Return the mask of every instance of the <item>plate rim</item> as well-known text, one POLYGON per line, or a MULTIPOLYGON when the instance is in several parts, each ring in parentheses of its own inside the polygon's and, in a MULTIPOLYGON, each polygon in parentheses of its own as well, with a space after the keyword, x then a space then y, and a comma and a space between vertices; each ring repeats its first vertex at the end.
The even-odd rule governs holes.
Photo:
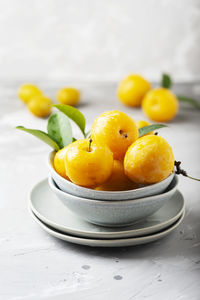
POLYGON ((29 210, 30 213, 35 222, 46 232, 54 237, 71 243, 95 247, 116 247, 131 246, 143 244, 152 242, 162 238, 166 236, 177 228, 182 222, 184 218, 185 214, 185 208, 180 218, 174 223, 170 226, 168 228, 156 233, 150 235, 137 237, 132 237, 121 239, 97 239, 78 237, 61 233, 50 228, 37 218, 31 210, 29 210), (133 245, 129 243, 134 242, 133 245))
MULTIPOLYGON (((119 238, 123 235, 128 238, 129 237, 136 237, 143 234, 149 234, 157 232, 164 229, 174 223, 182 214, 185 208, 185 200, 182 194, 178 189, 174 194, 178 193, 181 195, 183 203, 181 209, 178 213, 178 214, 166 221, 160 224, 159 224, 159 228, 156 228, 158 225, 153 225, 148 227, 130 230, 127 230, 122 233, 120 231, 110 232, 103 232, 95 233, 90 231, 82 230, 83 231, 73 229, 73 227, 68 227, 68 228, 55 222, 51 221, 41 214, 38 211, 33 205, 31 197, 32 197, 32 193, 38 186, 43 184, 43 183, 49 179, 45 178, 36 184, 32 189, 29 195, 29 208, 36 216, 38 218, 44 223, 48 226, 52 227, 56 230, 60 231, 65 234, 70 234, 86 238, 88 237, 90 238, 103 239, 101 238, 108 239, 114 239, 119 238), (145 233, 141 233, 144 231, 145 229, 145 233)), ((51 191, 49 187, 50 193, 51 191)), ((59 198, 58 201, 60 201, 59 198)))

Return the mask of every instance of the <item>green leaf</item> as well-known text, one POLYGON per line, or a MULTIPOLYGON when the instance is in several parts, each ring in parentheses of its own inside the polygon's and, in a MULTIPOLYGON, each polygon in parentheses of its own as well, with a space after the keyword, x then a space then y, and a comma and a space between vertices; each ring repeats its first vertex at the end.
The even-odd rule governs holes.
POLYGON ((72 143, 73 142, 77 141, 77 139, 73 137, 72 139, 72 143))
POLYGON ((139 137, 140 137, 148 133, 157 129, 164 128, 162 127, 167 127, 167 125, 161 124, 153 124, 151 125, 145 126, 139 129, 139 137))
POLYGON ((77 109, 71 106, 67 105, 61 105, 57 104, 59 105, 52 105, 55 107, 65 114, 67 116, 72 120, 75 122, 82 132, 85 138, 85 126, 86 122, 85 118, 81 112, 77 109))
POLYGON ((26 132, 31 134, 38 138, 50 146, 57 151, 60 149, 60 148, 56 142, 46 133, 40 130, 32 129, 28 129, 22 126, 17 126, 16 129, 19 129, 26 132))
POLYGON ((91 130, 90 130, 85 133, 85 137, 90 137, 91 133, 91 130))
POLYGON ((60 148, 62 148, 66 146, 72 142, 72 130, 71 125, 67 116, 64 114, 60 112, 56 112, 58 113, 53 114, 49 117, 48 122, 47 128, 49 136, 50 136, 56 141, 60 148))
POLYGON ((200 102, 194 99, 182 96, 177 96, 178 100, 182 102, 186 102, 187 103, 198 109, 200 109, 200 102))
POLYGON ((161 85, 164 89, 165 88, 170 89, 172 86, 172 81, 171 77, 167 74, 162 74, 161 85))

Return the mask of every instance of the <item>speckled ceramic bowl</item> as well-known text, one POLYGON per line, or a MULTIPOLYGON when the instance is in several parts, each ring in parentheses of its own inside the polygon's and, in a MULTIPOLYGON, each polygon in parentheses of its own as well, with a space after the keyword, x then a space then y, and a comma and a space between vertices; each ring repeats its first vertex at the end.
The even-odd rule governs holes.
POLYGON ((76 196, 90 199, 103 200, 119 200, 124 199, 122 200, 136 199, 159 194, 165 191, 166 189, 172 181, 174 177, 174 172, 168 177, 164 180, 158 183, 132 190, 122 191, 100 191, 79 186, 65 179, 58 174, 55 170, 53 166, 53 159, 56 152, 51 152, 49 156, 48 163, 48 167, 51 175, 53 179, 61 190, 65 192, 76 196))
POLYGON ((178 180, 176 175, 173 180, 165 192, 161 194, 138 199, 127 200, 123 200, 123 196, 120 200, 102 201, 78 197, 62 191, 57 186, 52 177, 49 177, 49 185, 51 189, 62 202, 65 205, 74 213, 81 217, 89 222, 100 225, 105 226, 124 226, 130 224, 145 218, 152 214, 156 211, 168 200, 172 197, 175 192, 177 188, 178 180))

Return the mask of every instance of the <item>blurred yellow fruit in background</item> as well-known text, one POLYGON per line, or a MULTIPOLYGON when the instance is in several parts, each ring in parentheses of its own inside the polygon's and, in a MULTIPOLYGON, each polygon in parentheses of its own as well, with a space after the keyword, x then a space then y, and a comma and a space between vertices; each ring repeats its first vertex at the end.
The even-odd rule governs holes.
POLYGON ((63 148, 57 152, 56 153, 54 157, 54 167, 56 171, 58 174, 66 179, 68 179, 67 174, 66 176, 65 163, 65 159, 64 161, 66 154, 67 146, 63 148))
POLYGON ((112 173, 108 180, 104 183, 96 188, 96 190, 109 191, 120 191, 134 189, 138 187, 138 184, 134 183, 125 175, 124 170, 123 162, 122 161, 114 160, 112 173))
POLYGON ((123 160, 125 154, 128 148, 138 137, 138 130, 134 121, 131 117, 124 113, 117 110, 108 111, 100 115, 94 122, 92 126, 91 133, 91 138, 95 141, 99 142, 99 143, 107 145, 113 153, 114 159, 119 160, 123 160))
POLYGON ((24 84, 22 85, 21 85, 18 91, 18 96, 23 102, 27 103, 34 97, 38 95, 42 95, 42 93, 38 87, 34 85, 30 84, 24 84))
MULTIPOLYGON (((138 129, 138 130, 143 127, 151 125, 149 122, 142 120, 138 120, 140 121, 136 121, 136 125, 138 129)), ((150 135, 155 133, 152 131, 146 134, 144 135, 150 135)))
POLYGON ((70 87, 65 87, 67 88, 63 88, 58 91, 57 96, 58 101, 62 104, 74 106, 77 105, 80 99, 80 93, 77 89, 70 87))
POLYGON ((137 107, 141 105, 142 100, 144 96, 151 88, 151 84, 145 79, 141 76, 140 75, 132 74, 127 77, 120 82, 117 91, 117 95, 120 101, 124 104, 130 106, 137 107))
POLYGON ((91 143, 89 139, 81 139, 67 146, 65 158, 65 163, 66 173, 72 182, 78 185, 88 187, 93 187, 97 186, 101 184, 107 180, 111 174, 113 165, 113 155, 109 148, 105 145, 103 145, 93 142, 91 143))
POLYGON ((29 101, 27 105, 30 112, 36 116, 39 117, 45 117, 49 115, 50 115, 52 107, 52 103, 51 99, 48 98, 42 95, 40 95, 33 98, 29 101))
POLYGON ((174 157, 172 149, 170 145, 162 137, 153 135, 149 135, 140 138, 131 145, 128 150, 125 156, 124 163, 124 167, 125 173, 132 181, 143 184, 150 184, 158 182, 166 178, 173 172, 174 166, 174 157))
POLYGON ((165 88, 158 88, 150 91, 146 94, 142 102, 142 108, 145 114, 151 119, 155 121, 162 122, 166 122, 174 118, 176 115, 178 111, 179 105, 178 100, 174 94, 169 90, 165 88))

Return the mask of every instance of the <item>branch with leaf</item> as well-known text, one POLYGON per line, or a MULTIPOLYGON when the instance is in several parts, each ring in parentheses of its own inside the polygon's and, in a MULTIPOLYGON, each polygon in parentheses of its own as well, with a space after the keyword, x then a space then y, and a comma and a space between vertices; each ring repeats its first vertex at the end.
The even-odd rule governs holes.
POLYGON ((72 134, 72 129, 71 124, 69 120, 70 118, 78 126, 82 133, 85 139, 87 134, 85 131, 86 122, 85 118, 81 112, 77 109, 71 106, 67 105, 54 105, 60 112, 55 113, 50 116, 48 120, 47 129, 47 133, 40 130, 34 129, 29 129, 22 126, 17 126, 16 128, 24 131, 35 136, 50 146, 56 151, 66 146, 76 140, 72 134))
MULTIPOLYGON (((195 99, 189 97, 178 95, 176 95, 177 99, 181 102, 184 102, 189 104, 195 108, 200 109, 200 105, 199 101, 198 101, 195 99)), ((168 74, 163 74, 162 76, 160 85, 164 88, 171 89, 173 85, 173 82, 171 78, 168 74)))

